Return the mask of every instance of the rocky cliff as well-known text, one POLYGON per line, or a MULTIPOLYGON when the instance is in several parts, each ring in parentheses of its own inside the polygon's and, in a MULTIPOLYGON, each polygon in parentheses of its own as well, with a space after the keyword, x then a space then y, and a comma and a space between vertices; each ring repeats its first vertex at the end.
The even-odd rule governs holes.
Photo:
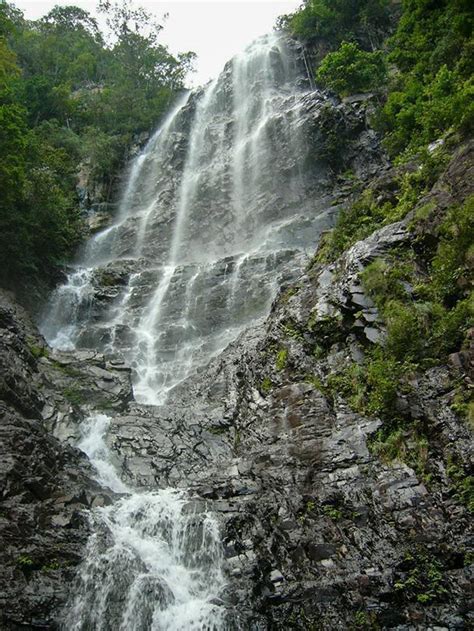
MULTIPOLYGON (((472 193, 472 146, 459 147, 434 185, 405 218, 384 226, 354 244, 331 263, 317 257, 304 273, 281 289, 266 322, 242 333, 218 358, 173 390, 165 406, 143 406, 133 401, 129 370, 120 358, 91 351, 60 352, 49 349, 24 312, 4 293, 0 305, 0 338, 2 435, 1 590, 2 629, 55 628, 89 532, 88 512, 115 499, 113 493, 98 486, 86 457, 73 447, 81 433, 81 422, 94 411, 106 412, 111 419, 108 440, 127 483, 145 489, 180 485, 220 517, 228 587, 221 599, 229 610, 228 629, 469 629, 469 585, 472 569, 467 499, 472 429, 455 403, 472 385, 473 349, 468 339, 446 360, 409 371, 389 401, 400 423, 395 437, 384 410, 378 413, 357 403, 353 390, 354 374, 347 367, 363 367, 374 347, 384 347, 388 326, 364 279, 364 270, 376 260, 418 252, 420 243, 433 245, 440 238, 437 228, 453 204, 462 204, 472 193), (396 448, 386 448, 391 435, 396 448)), ((366 131, 363 115, 355 115, 351 142, 342 156, 345 169, 352 168, 382 198, 393 194, 398 175, 384 157, 363 163, 361 145, 376 153, 376 138, 366 131)), ((350 204, 352 182, 346 177, 329 197, 328 206, 350 204)), ((343 107, 356 111, 358 101, 334 108, 338 121, 343 107)))
POLYGON ((99 487, 93 479, 94 473, 85 455, 67 443, 69 422, 77 430, 77 424, 83 417, 77 406, 78 397, 83 396, 94 406, 107 401, 107 406, 124 405, 131 394, 128 371, 124 371, 121 363, 111 364, 94 352, 67 356, 52 352, 47 346, 28 316, 9 294, 2 292, 0 296, 0 389, 1 439, 0 443, 1 517, 0 629, 54 628, 53 621, 68 595, 73 576, 89 533, 87 510, 111 502, 111 492, 99 487), (60 419, 61 429, 59 438, 53 434, 60 419))

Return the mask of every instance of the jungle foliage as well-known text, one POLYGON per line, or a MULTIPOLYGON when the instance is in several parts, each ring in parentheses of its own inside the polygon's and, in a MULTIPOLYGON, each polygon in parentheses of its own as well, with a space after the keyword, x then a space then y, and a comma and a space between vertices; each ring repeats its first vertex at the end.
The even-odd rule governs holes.
POLYGON ((359 3, 346 0, 306 0, 298 11, 281 19, 281 24, 295 36, 317 51, 315 75, 317 82, 342 96, 365 91, 377 91, 384 100, 375 123, 384 136, 384 143, 391 156, 412 155, 435 140, 453 132, 466 136, 472 132, 474 117, 474 87, 473 78, 474 42, 472 34, 474 11, 472 3, 467 0, 405 0, 401 2, 389 3, 384 0, 365 0, 359 3))
MULTIPOLYGON (((342 395, 356 412, 378 416, 383 422, 370 447, 383 461, 403 460, 428 482, 430 478, 429 453, 433 447, 432 432, 425 421, 417 420, 407 403, 419 376, 431 368, 448 363, 450 354, 468 349, 474 320, 474 295, 472 290, 474 198, 443 210, 429 195, 457 148, 472 136, 474 115, 473 84, 474 44, 472 33, 474 7, 469 0, 404 0, 400 2, 358 2, 322 0, 305 0, 301 9, 281 22, 313 52, 316 82, 341 97, 360 92, 374 92, 377 111, 371 123, 381 132, 383 145, 396 164, 391 182, 372 180, 340 214, 334 231, 324 235, 312 266, 334 261, 351 246, 382 227, 409 217, 408 227, 413 233, 412 245, 388 251, 365 267, 359 278, 384 324, 385 336, 367 348, 363 361, 349 363, 340 370, 332 371, 322 386, 330 396, 342 395), (366 18, 369 12, 376 11, 376 20, 366 18)), ((395 584, 400 593, 421 603, 430 602, 440 594, 437 570, 429 569, 438 582, 427 589, 420 568, 414 568, 408 580, 395 584)), ((447 466, 458 501, 473 508, 473 483, 463 463, 447 466)), ((472 423, 474 408, 470 391, 462 381, 454 382, 451 408, 472 423)))
POLYGON ((97 179, 113 178, 123 161, 133 137, 154 127, 181 90, 194 56, 192 52, 174 56, 158 41, 161 28, 143 9, 136 9, 126 0, 119 4, 104 0, 98 6, 107 18, 109 37, 105 38, 94 18, 76 6, 57 6, 38 21, 27 21, 11 3, 0 4, 0 284, 14 288, 52 275, 59 265, 69 257, 81 235, 81 220, 76 188, 79 165, 83 166, 97 179))

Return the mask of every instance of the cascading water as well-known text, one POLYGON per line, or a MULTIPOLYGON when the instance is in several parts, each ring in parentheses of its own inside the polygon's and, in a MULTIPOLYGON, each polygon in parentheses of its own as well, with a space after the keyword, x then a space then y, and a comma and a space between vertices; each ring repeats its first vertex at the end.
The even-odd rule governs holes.
POLYGON ((266 314, 282 277, 301 269, 306 247, 312 247, 326 219, 309 205, 303 166, 308 154, 301 111, 305 92, 301 86, 301 67, 290 42, 276 33, 259 39, 227 65, 222 74, 204 89, 184 97, 132 165, 116 219, 112 225, 90 239, 67 283, 54 292, 41 327, 50 344, 61 348, 92 347, 123 354, 132 367, 135 398, 145 404, 162 404, 174 386, 217 354, 247 326, 266 314))
MULTIPOLYGON (((310 152, 306 142, 305 85, 300 60, 290 41, 275 33, 258 40, 226 66, 220 77, 201 90, 185 95, 131 166, 117 215, 112 225, 89 239, 66 283, 53 293, 41 329, 52 346, 67 350, 88 347, 121 353, 132 367, 135 398, 143 404, 164 404, 172 389, 217 354, 247 327, 266 315, 280 282, 296 276, 307 262, 306 248, 313 248, 319 234, 331 224, 332 214, 318 207, 308 192, 314 184, 304 169, 310 152)), ((101 414, 90 417, 79 446, 96 466, 99 482, 124 496, 111 505, 93 510, 93 534, 62 622, 65 630, 189 631, 220 631, 240 628, 235 621, 230 625, 219 597, 225 585, 217 521, 183 491, 134 492, 121 482, 104 438, 109 419, 101 414)))
POLYGON ((89 542, 84 560, 62 621, 62 628, 66 631, 217 631, 226 628, 225 613, 218 596, 225 584, 221 567, 222 555, 217 522, 212 516, 188 500, 185 492, 169 489, 153 492, 134 492, 121 481, 112 461, 112 456, 104 440, 110 418, 102 414, 91 416, 83 425, 83 435, 78 447, 86 453, 96 469, 99 483, 125 495, 112 505, 95 509, 91 516, 94 533, 89 542))

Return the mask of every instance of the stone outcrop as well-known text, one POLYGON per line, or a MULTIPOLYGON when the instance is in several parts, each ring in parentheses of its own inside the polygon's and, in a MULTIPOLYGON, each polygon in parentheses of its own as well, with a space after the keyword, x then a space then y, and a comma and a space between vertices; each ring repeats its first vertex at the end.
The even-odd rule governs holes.
POLYGON ((218 346, 219 350, 240 331, 268 311, 277 282, 293 280, 303 269, 310 251, 315 247, 320 233, 331 229, 342 204, 352 192, 355 182, 366 182, 388 164, 377 135, 368 125, 376 102, 373 95, 358 95, 341 102, 321 90, 310 90, 300 67, 290 83, 283 70, 302 63, 295 42, 284 42, 291 50, 291 61, 282 62, 274 47, 263 76, 248 69, 249 94, 235 95, 237 75, 234 61, 227 64, 214 88, 194 91, 159 134, 152 137, 140 160, 130 166, 129 179, 119 209, 111 226, 88 241, 78 259, 90 273, 79 292, 79 280, 72 270, 68 282, 53 292, 43 330, 48 339, 54 339, 59 330, 69 330, 72 341, 77 347, 118 350, 135 367, 145 361, 137 335, 144 314, 149 313, 161 282, 166 282, 168 255, 176 237, 181 240, 165 303, 153 332, 159 340, 155 353, 164 378, 175 369, 181 379, 186 370, 168 352, 168 348, 201 342, 192 360, 204 365, 218 346), (240 164, 241 151, 236 136, 248 128, 249 137, 244 140, 249 149, 258 140, 262 147, 240 164), (187 185, 193 180, 196 155, 206 172, 201 172, 202 183, 180 202, 187 185), (175 236, 176 212, 184 212, 179 238, 175 236), (262 77, 271 70, 271 87, 264 94, 262 77), (236 109, 240 98, 247 98, 246 105, 236 109), (260 111, 258 103, 267 103, 268 112, 260 111), (175 323, 186 319, 184 330, 175 323), (208 136, 197 133, 201 129, 209 129, 208 136), (240 191, 240 178, 247 183, 240 191))
MULTIPOLYGON (((106 412, 111 418, 108 440, 127 483, 144 489, 182 485, 220 517, 229 586, 222 599, 229 610, 229 629, 399 629, 469 629, 470 623, 469 583, 472 578, 469 514, 447 464, 467 467, 471 457, 472 431, 452 406, 459 379, 472 386, 472 349, 466 348, 451 356, 450 364, 432 367, 415 374, 410 392, 399 392, 396 404, 410 422, 422 424, 429 439, 426 446, 427 476, 400 459, 386 463, 370 447, 382 419, 354 412, 341 394, 327 389, 327 379, 339 366, 361 362, 373 344, 382 341, 385 333, 382 317, 360 282, 360 271, 389 248, 411 243, 420 236, 409 226, 412 214, 355 244, 332 264, 313 266, 282 289, 267 320, 246 331, 211 363, 175 389, 164 407, 141 406, 133 401, 128 367, 118 358, 91 351, 51 352, 23 312, 4 294, 0 301, 1 429, 2 512, 0 516, 2 629, 54 628, 89 531, 87 511, 113 500, 113 492, 97 487, 88 461, 75 447, 84 419, 94 411, 106 412)), ((439 182, 420 204, 433 203, 441 216, 453 202, 460 203, 472 190, 471 146, 460 149, 439 182)), ((390 194, 390 172, 386 168, 384 194, 390 194)))
POLYGON ((77 422, 84 418, 84 413, 70 399, 75 392, 83 393, 90 405, 97 405, 107 390, 107 401, 113 406, 123 386, 124 403, 130 392, 130 381, 125 387, 121 364, 110 372, 101 367, 95 353, 80 353, 76 356, 50 353, 27 314, 3 291, 0 296, 0 475, 1 510, 0 519, 0 629, 54 629, 56 618, 69 593, 70 586, 85 543, 89 534, 88 509, 111 502, 112 493, 99 487, 93 480, 94 474, 86 456, 53 434, 60 424, 61 436, 78 435, 77 422))
MULTIPOLYGON (((344 397, 325 388, 328 376, 350 362, 361 362, 370 346, 384 339, 384 323, 359 280, 365 266, 393 246, 408 245, 419 235, 408 229, 412 214, 402 221, 384 227, 349 249, 333 264, 313 267, 280 292, 267 322, 248 330, 207 367, 175 389, 165 406, 155 408, 131 403, 125 410, 111 409, 110 446, 122 464, 122 474, 127 483, 144 488, 186 486, 193 495, 204 499, 221 520, 229 585, 225 601, 235 628, 276 629, 465 629, 469 628, 470 519, 449 469, 449 463, 470 463, 472 431, 452 406, 459 378, 468 379, 473 355, 468 349, 453 357, 450 365, 435 366, 415 375, 410 393, 399 392, 397 404, 410 422, 422 424, 430 440, 426 446, 427 475, 422 475, 401 459, 384 463, 370 446, 382 420, 353 412, 344 397)), ((458 152, 440 181, 419 205, 432 201, 442 214, 453 202, 461 202, 470 192, 467 177, 472 167, 467 147, 458 152), (459 180, 452 196, 447 191, 449 182, 459 180)))

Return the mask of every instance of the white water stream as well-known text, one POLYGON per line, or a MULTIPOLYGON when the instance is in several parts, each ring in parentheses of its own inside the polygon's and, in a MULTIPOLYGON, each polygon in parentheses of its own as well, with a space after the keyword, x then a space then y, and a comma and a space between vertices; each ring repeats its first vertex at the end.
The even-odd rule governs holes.
POLYGON ((301 116, 305 91, 297 85, 301 74, 292 45, 276 33, 258 40, 229 63, 221 75, 200 92, 185 95, 132 164, 114 223, 89 240, 66 284, 56 289, 46 310, 41 329, 51 345, 60 348, 93 347, 123 354, 132 367, 135 398, 142 403, 158 405, 164 403, 171 389, 221 351, 245 328, 267 314, 283 273, 302 266, 306 246, 313 247, 318 234, 318 213, 309 208, 302 171, 308 151, 301 116))
POLYGON ((122 482, 113 463, 113 457, 104 440, 110 420, 106 415, 98 414, 89 418, 83 425, 79 448, 86 453, 97 471, 97 479, 104 486, 125 495, 111 505, 95 509, 92 514, 94 533, 89 541, 84 561, 77 577, 62 623, 63 631, 217 631, 226 628, 224 609, 218 597, 225 584, 222 568, 222 554, 217 521, 199 505, 188 498, 185 492, 169 489, 152 492, 135 492, 122 482))
MULTIPOLYGON (((66 282, 53 293, 42 322, 42 332, 53 347, 68 350, 91 347, 122 354, 132 367, 135 398, 143 404, 164 404, 174 387, 225 348, 247 327, 267 315, 279 284, 302 268, 322 229, 329 227, 323 212, 310 205, 304 166, 309 157, 303 112, 306 92, 293 45, 276 33, 258 40, 226 66, 221 75, 202 90, 185 95, 131 165, 117 212, 111 225, 88 240, 66 282)), ((174 489, 139 493, 123 485, 105 440, 109 418, 98 413, 84 425, 80 447, 94 464, 100 482, 124 497, 92 512, 93 533, 62 623, 66 631, 222 631, 228 628, 224 608, 217 600, 225 585, 217 521, 196 502, 174 489)))

